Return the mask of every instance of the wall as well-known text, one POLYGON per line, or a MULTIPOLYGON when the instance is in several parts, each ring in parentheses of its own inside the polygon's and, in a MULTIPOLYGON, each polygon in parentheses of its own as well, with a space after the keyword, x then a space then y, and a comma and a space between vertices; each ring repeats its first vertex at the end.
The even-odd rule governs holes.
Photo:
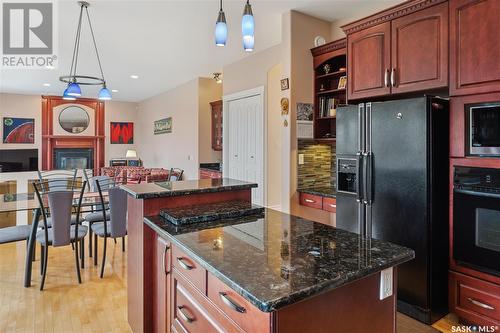
POLYGON ((216 81, 210 78, 199 78, 199 103, 198 142, 198 158, 200 163, 222 162, 222 151, 213 151, 212 146, 211 115, 211 109, 210 102, 216 101, 222 99, 222 84, 217 84, 216 81))
POLYGON ((106 164, 112 158, 122 158, 126 156, 127 150, 132 149, 137 150, 138 142, 140 139, 140 135, 137 128, 137 109, 138 105, 136 103, 113 101, 107 101, 105 104, 105 134, 106 138, 105 147, 105 156, 106 164), (110 144, 110 122, 134 122, 134 144, 110 144))
POLYGON ((157 167, 170 168, 174 167, 184 169, 186 179, 192 179, 197 178, 199 165, 198 158, 198 125, 199 103, 198 93, 199 89, 199 79, 195 79, 171 90, 145 100, 139 103, 137 125, 140 140, 138 144, 138 153, 146 167, 157 167), (153 135, 153 121, 172 116, 172 133, 153 135))
POLYGON ((0 149, 39 149, 39 166, 41 166, 41 97, 33 95, 24 95, 0 93, 0 120, 3 122, 3 117, 35 118, 35 131, 34 144, 3 144, 3 123, 0 122, 0 149))
MULTIPOLYGON (((0 149, 39 149, 39 166, 41 166, 41 96, 37 95, 30 95, 10 94, 0 93, 0 118, 12 116, 13 117, 35 118, 35 144, 4 144, 0 139, 0 149)), ((105 157, 106 163, 111 158, 115 158, 124 157, 127 149, 136 149, 137 132, 134 133, 134 145, 120 145, 110 144, 109 136, 110 122, 121 121, 130 121, 136 123, 137 119, 136 103, 108 101, 105 104, 105 135, 107 136, 105 144, 105 157)), ((3 126, 0 126, 0 136, 3 135, 3 126)))

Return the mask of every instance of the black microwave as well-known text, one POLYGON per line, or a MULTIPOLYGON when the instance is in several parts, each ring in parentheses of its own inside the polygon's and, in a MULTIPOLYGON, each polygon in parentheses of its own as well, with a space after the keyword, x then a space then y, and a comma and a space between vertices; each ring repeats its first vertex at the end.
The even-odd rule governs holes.
POLYGON ((468 131, 467 136, 468 142, 467 146, 468 155, 483 156, 493 156, 500 157, 500 102, 491 103, 469 104, 465 106, 468 123, 468 131))

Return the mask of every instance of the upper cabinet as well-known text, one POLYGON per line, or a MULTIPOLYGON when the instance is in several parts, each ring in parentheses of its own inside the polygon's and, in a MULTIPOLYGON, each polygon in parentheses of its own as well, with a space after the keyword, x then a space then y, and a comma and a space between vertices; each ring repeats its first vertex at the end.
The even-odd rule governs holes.
POLYGON ((429 1, 422 0, 406 1, 400 5, 343 27, 347 35, 348 51, 348 100, 443 88, 448 86, 448 3, 442 0, 429 1))
POLYGON ((223 104, 221 100, 213 102, 210 103, 211 107, 211 133, 212 149, 215 151, 222 151, 222 130, 223 104))
POLYGON ((352 34, 348 36, 348 99, 353 99, 385 95, 391 92, 388 77, 391 65, 390 58, 391 54, 390 33, 390 23, 386 22, 352 34))
POLYGON ((498 0, 451 0, 450 5, 450 47, 451 51, 450 58, 450 91, 451 95, 462 95, 500 91, 500 44, 498 34, 500 30, 500 6, 498 0))

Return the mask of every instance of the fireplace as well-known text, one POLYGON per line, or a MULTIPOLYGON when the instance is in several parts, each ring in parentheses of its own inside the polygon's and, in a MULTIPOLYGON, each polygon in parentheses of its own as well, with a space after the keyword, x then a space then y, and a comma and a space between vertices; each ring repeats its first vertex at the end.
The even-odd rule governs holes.
POLYGON ((90 169, 94 167, 94 163, 93 159, 94 155, 94 150, 91 148, 54 148, 53 151, 53 169, 90 169))

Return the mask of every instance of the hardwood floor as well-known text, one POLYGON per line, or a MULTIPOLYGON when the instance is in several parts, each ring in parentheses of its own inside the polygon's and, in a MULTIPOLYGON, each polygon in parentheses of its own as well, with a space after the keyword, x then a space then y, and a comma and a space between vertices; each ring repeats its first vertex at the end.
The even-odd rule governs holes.
MULTIPOLYGON (((72 247, 50 248, 47 277, 44 291, 40 292, 38 288, 40 279, 39 270, 40 261, 38 248, 36 261, 33 266, 33 279, 31 288, 22 287, 24 269, 25 243, 0 245, 0 333, 21 332, 65 333, 74 332, 96 333, 113 332, 131 332, 127 324, 126 303, 126 254, 121 253, 121 240, 116 244, 109 239, 107 261, 104 279, 99 278, 99 266, 94 267, 90 258, 86 258, 86 268, 82 270, 82 285, 77 284, 72 247)), ((439 321, 432 328, 398 313, 398 333, 451 332, 451 326, 457 322, 451 314, 439 321)), ((102 249, 102 240, 100 240, 100 249, 102 249)))
MULTIPOLYGON (((39 267, 40 263, 39 248, 37 248, 37 259, 33 266, 32 288, 24 288, 23 283, 25 248, 25 242, 20 242, 13 244, 0 245, 0 332, 4 333, 17 332, 46 332, 55 333, 78 332, 130 332, 126 316, 126 257, 121 250, 121 239, 116 245, 112 240, 108 240, 107 259, 104 278, 99 278, 99 266, 93 266, 91 258, 86 258, 85 267, 82 271, 82 284, 78 285, 75 268, 73 251, 70 246, 59 248, 49 248, 48 268, 44 291, 39 291, 40 273, 39 267)), ((98 258, 100 264, 102 254, 98 258)), ((103 244, 100 240, 100 250, 103 244)))

